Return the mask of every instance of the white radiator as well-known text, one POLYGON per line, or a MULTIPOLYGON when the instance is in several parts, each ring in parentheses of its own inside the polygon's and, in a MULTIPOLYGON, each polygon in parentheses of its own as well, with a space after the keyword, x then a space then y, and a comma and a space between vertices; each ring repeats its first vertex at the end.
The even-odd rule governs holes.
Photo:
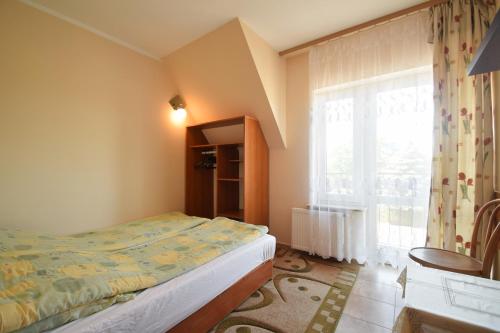
POLYGON ((292 208, 292 248, 319 255, 325 258, 334 257, 340 260, 345 259, 349 261, 354 258, 360 263, 366 262, 366 243, 365 214, 364 210, 352 211, 353 210, 324 211, 311 209, 296 208, 292 208))

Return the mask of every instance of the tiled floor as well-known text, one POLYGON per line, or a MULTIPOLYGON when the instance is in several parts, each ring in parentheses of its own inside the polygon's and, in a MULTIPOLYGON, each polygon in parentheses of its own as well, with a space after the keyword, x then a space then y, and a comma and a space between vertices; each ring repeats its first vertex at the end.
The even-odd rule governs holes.
POLYGON ((336 333, 388 333, 392 331, 393 324, 403 305, 403 301, 401 297, 402 289, 396 282, 399 273, 396 269, 386 266, 379 265, 375 267, 365 267, 361 268, 337 328, 336 333))

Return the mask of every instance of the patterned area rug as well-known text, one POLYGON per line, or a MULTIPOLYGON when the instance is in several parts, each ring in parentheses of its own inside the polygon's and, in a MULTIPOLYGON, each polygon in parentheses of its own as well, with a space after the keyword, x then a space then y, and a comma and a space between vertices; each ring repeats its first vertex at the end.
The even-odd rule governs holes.
POLYGON ((354 283, 360 267, 355 264, 341 263, 334 260, 325 260, 282 246, 278 246, 273 266, 273 279, 263 286, 212 330, 215 333, 250 333, 273 332, 277 333, 312 332, 334 332, 354 283))

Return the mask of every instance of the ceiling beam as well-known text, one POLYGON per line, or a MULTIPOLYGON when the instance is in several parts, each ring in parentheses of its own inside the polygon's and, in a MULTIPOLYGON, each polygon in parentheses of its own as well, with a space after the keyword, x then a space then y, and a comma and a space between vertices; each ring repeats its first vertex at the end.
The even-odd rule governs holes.
POLYGON ((306 42, 285 50, 279 52, 279 55, 282 56, 304 49, 308 48, 321 43, 326 42, 330 40, 374 26, 396 18, 410 14, 448 1, 449 0, 430 0, 420 4, 388 14, 348 28, 326 35, 310 41, 306 42))

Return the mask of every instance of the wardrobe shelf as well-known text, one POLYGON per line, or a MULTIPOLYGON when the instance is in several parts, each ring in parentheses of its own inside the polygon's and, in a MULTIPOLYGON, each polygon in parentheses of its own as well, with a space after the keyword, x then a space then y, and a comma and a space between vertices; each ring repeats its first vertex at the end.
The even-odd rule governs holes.
POLYGON ((236 182, 243 181, 243 178, 218 178, 218 181, 227 181, 236 182))
POLYGON ((195 149, 203 149, 210 148, 225 147, 238 146, 242 146, 245 144, 241 143, 228 143, 226 144, 205 144, 195 145, 191 145, 190 148, 195 149))
POLYGON ((215 148, 218 146, 214 144, 202 144, 200 145, 191 145, 190 148, 195 149, 202 149, 211 148, 215 148))
POLYGON ((186 127, 186 134, 185 211, 187 215, 199 216, 211 219, 217 216, 221 216, 247 223, 263 225, 268 225, 269 221, 269 150, 259 123, 256 119, 248 116, 239 117, 219 120, 186 127))
POLYGON ((230 218, 230 219, 243 220, 244 218, 244 210, 242 209, 239 210, 227 211, 219 213, 218 212, 218 216, 230 218))
POLYGON ((225 147, 236 146, 244 146, 244 143, 238 142, 240 143, 231 143, 221 144, 217 144, 217 146, 225 147))

